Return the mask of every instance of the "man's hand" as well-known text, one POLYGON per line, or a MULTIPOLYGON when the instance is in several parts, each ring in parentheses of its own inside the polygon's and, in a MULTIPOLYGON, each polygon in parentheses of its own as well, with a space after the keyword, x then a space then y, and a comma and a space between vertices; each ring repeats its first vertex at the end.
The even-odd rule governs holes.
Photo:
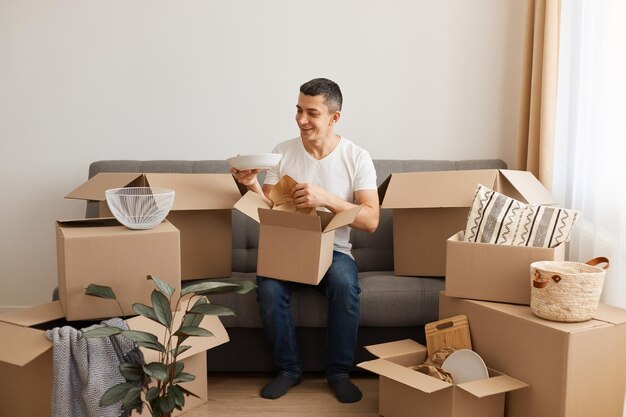
MULTIPOLYGON (((292 195, 298 208, 324 207, 334 213, 349 209, 357 205, 361 205, 362 207, 354 221, 350 226, 357 229, 371 233, 375 231, 379 222, 379 202, 377 190, 372 189, 356 191, 354 194, 354 203, 348 202, 318 186, 313 184, 303 183, 298 183, 292 189, 292 195)), ((270 190, 268 187, 267 191, 268 195, 270 190)))
POLYGON ((328 208, 330 199, 330 195, 327 191, 316 185, 308 183, 298 183, 292 188, 291 193, 298 208, 307 208, 324 207, 328 208))
POLYGON ((257 182, 257 176, 260 171, 259 169, 245 170, 238 170, 234 168, 231 168, 230 171, 238 182, 249 187, 254 186, 257 182))

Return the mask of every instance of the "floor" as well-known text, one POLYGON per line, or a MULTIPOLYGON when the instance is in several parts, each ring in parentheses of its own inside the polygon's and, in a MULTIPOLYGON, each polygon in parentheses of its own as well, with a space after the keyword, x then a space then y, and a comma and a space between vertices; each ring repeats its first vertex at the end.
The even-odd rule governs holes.
POLYGON ((353 378, 354 383, 363 391, 363 397, 361 401, 351 404, 342 404, 337 401, 328 386, 323 374, 306 374, 301 384, 291 389, 287 395, 276 400, 267 400, 260 397, 259 392, 262 386, 268 381, 271 375, 263 374, 209 374, 209 401, 204 404, 183 413, 181 417, 286 417, 290 416, 305 417, 378 417, 378 377, 358 375, 353 378))

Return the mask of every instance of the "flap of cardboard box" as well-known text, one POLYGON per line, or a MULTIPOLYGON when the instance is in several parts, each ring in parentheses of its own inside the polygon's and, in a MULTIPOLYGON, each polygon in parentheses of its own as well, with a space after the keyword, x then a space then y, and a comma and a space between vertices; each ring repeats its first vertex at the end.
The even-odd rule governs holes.
POLYGON ((442 171, 397 173, 391 174, 386 190, 384 194, 381 207, 394 209, 413 208, 469 207, 479 183, 489 186, 495 183, 498 170, 469 170, 467 171, 442 171))
POLYGON ((80 228, 91 227, 95 228, 104 227, 118 227, 116 226, 124 227, 117 219, 110 217, 102 217, 100 218, 71 219, 61 220, 57 220, 58 226, 65 228, 80 228))
POLYGON ((266 225, 283 227, 318 232, 322 232, 321 224, 321 220, 319 216, 287 211, 259 208, 258 213, 261 224, 266 225))
POLYGON ((63 318, 64 314, 61 305, 59 301, 49 302, 44 304, 22 309, 16 309, 0 315, 0 333, 2 336, 2 343, 0 343, 0 361, 18 366, 24 366, 52 348, 52 344, 47 338, 44 331, 28 327, 63 318))
POLYGON ((230 209, 240 197, 240 192, 234 179, 231 174, 212 173, 99 173, 68 194, 65 198, 101 201, 105 201, 105 191, 109 189, 134 186, 145 186, 160 187, 172 189, 176 192, 172 210, 230 209))
POLYGON ((202 210, 231 209, 241 196, 240 192, 232 175, 224 173, 150 173, 145 175, 149 185, 155 187, 162 187, 175 190, 175 197, 172 210, 202 210))
POLYGON ((393 380, 426 393, 430 393, 451 387, 451 384, 429 376, 401 365, 396 364, 384 359, 378 359, 359 363, 357 366, 393 380))
POLYGON ((358 214, 362 207, 362 204, 349 209, 336 213, 332 219, 324 229, 324 232, 328 232, 349 224, 352 223, 358 214))
POLYGON ((306 230, 328 232, 353 222, 362 207, 360 205, 333 215, 331 213, 319 212, 315 215, 272 209, 271 201, 257 193, 252 191, 249 191, 234 204, 234 208, 256 221, 260 223, 267 224, 298 228, 306 230), (263 211, 263 220, 259 215, 263 211), (322 231, 322 224, 326 225, 322 231), (320 215, 325 218, 320 220, 320 215), (329 216, 333 216, 331 220, 329 216))
POLYGON ((103 201, 105 200, 105 191, 108 189, 125 187, 142 176, 140 173, 100 173, 97 174, 65 196, 65 198, 86 200, 103 201))
MULTIPOLYGON (((181 354, 178 358, 182 359, 223 344, 229 341, 229 337, 227 332, 220 320, 218 316, 206 315, 199 326, 214 334, 210 337, 191 337, 185 340, 184 344, 192 347, 181 354)), ((161 343, 164 343, 164 329, 162 325, 142 316, 137 316, 126 320, 130 329, 148 332, 158 336, 161 343)), ((189 307, 189 297, 181 303, 181 310, 177 312, 173 312, 174 321, 173 328, 178 329, 185 313, 189 307)), ((146 363, 148 363, 159 360, 159 353, 155 351, 142 348, 146 363)), ((177 339, 175 336, 173 340, 174 345, 177 339)))
POLYGON ((426 352, 426 347, 419 343, 411 339, 406 339, 397 341, 365 346, 365 349, 379 358, 385 359, 397 356, 402 356, 420 351, 426 352))
POLYGON ((557 204, 557 202, 550 192, 539 181, 533 174, 527 171, 507 170, 499 170, 500 175, 497 182, 496 191, 508 196, 529 204, 540 205, 550 205, 557 204))
POLYGON ((258 223, 260 223, 258 208, 269 209, 272 207, 272 203, 268 199, 253 191, 249 191, 243 196, 235 203, 234 208, 256 221, 258 223))
POLYGON ((52 302, 46 303, 27 308, 19 309, 15 309, 0 315, 0 321, 26 327, 32 326, 64 318, 64 314, 61 303, 57 300, 52 302))
POLYGON ((0 361, 17 366, 23 366, 29 363, 47 351, 52 348, 52 344, 46 337, 44 331, 18 325, 0 322, 0 333, 2 336, 2 343, 0 343, 0 361))
POLYGON ((502 374, 485 379, 476 380, 456 385, 459 388, 479 398, 487 397, 488 396, 512 391, 523 388, 528 387, 528 384, 506 375, 502 374))

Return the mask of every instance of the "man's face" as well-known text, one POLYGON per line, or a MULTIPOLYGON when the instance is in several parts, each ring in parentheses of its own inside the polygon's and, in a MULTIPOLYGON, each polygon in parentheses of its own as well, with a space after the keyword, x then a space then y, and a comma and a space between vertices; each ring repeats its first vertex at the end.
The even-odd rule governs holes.
POLYGON ((296 121, 298 125, 302 139, 312 141, 319 140, 323 140, 335 134, 333 128, 335 123, 339 120, 340 111, 330 112, 328 107, 324 102, 323 95, 311 96, 300 93, 297 106, 296 121))

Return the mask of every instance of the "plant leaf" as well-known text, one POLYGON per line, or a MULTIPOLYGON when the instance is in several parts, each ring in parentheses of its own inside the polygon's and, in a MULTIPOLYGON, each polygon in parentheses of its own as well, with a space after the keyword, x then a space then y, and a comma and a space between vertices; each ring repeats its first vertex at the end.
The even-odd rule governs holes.
POLYGON ((253 281, 249 280, 233 280, 228 282, 235 282, 239 284, 239 288, 235 290, 235 293, 240 294, 245 294, 257 288, 257 284, 253 281))
POLYGON ((89 330, 83 331, 82 330, 80 334, 84 337, 88 338, 107 337, 112 336, 123 333, 122 329, 112 326, 103 326, 105 327, 100 327, 89 330))
POLYGON ((133 330, 122 330, 122 335, 133 341, 138 342, 158 342, 158 338, 153 334, 141 331, 133 330))
POLYGON ((160 402, 161 398, 157 396, 152 400, 149 402, 152 413, 151 412, 152 417, 162 417, 162 414, 160 406, 160 402))
POLYGON ((184 363, 182 362, 176 362, 175 365, 174 370, 174 374, 175 378, 177 376, 183 371, 184 367, 184 363))
POLYGON ((141 398, 140 400, 141 388, 136 385, 127 390, 126 394, 122 401, 122 410, 129 411, 134 409, 141 405, 141 398))
POLYGON ((187 337, 194 336, 204 337, 213 336, 213 334, 209 331, 203 328, 195 327, 181 327, 176 331, 174 335, 179 336, 183 336, 187 337))
MULTIPOLYGON (((185 315, 181 324, 181 327, 188 327, 186 326, 194 327, 198 327, 204 318, 202 315, 194 314, 185 314, 185 315)), ((208 303, 205 297, 202 297, 197 299, 192 308, 196 306, 208 303)))
POLYGON ((138 303, 134 303, 132 306, 134 312, 138 314, 148 318, 158 323, 160 323, 157 317, 153 308, 144 304, 138 303))
POLYGON ((164 353, 166 352, 166 348, 159 342, 157 337, 150 333, 139 331, 130 330, 126 330, 122 332, 123 337, 124 336, 138 344, 139 346, 164 353))
POLYGON ((148 275, 147 278, 148 280, 152 280, 158 290, 162 293, 170 300, 175 290, 176 289, 169 284, 169 283, 151 275, 148 275))
POLYGON ((154 290, 151 296, 152 305, 157 318, 160 323, 169 328, 171 326, 172 316, 171 308, 169 300, 161 292, 154 290))
POLYGON ((146 374, 157 379, 161 381, 167 381, 169 378, 169 374, 165 365, 161 363, 157 362, 151 362, 143 367, 146 374))
POLYGON ((158 396, 159 392, 158 388, 156 387, 152 387, 148 389, 148 390, 145 397, 146 399, 146 401, 150 402, 156 398, 158 396))
POLYGON ((146 375, 144 371, 143 372, 143 367, 137 364, 131 363, 122 363, 119 368, 122 375, 127 381, 139 381, 145 379, 146 375))
POLYGON ((157 342, 153 342, 137 341, 136 343, 138 346, 163 353, 167 352, 166 351, 166 348, 161 343, 157 342))
POLYGON ((236 315, 230 308, 223 306, 215 304, 203 303, 205 304, 197 304, 192 307, 188 312, 189 313, 207 315, 215 315, 219 316, 236 315))
POLYGON ((184 406, 185 400, 183 393, 178 386, 174 385, 172 385, 168 387, 168 394, 174 397, 175 399, 175 404, 181 408, 184 406))
POLYGON ((234 283, 226 282, 210 281, 206 281, 197 284, 193 284, 187 286, 181 290, 181 296, 188 294, 193 293, 197 295, 204 295, 220 289, 229 289, 232 291, 238 288, 238 284, 234 283))
POLYGON ((181 372, 173 381, 175 383, 187 382, 195 380, 196 377, 193 374, 185 372, 181 372))
POLYGON ((124 399, 126 394, 129 389, 136 386, 134 383, 129 382, 126 382, 115 385, 107 390, 103 395, 100 400, 100 406, 103 407, 109 406, 115 404, 124 399))
POLYGON ((182 353, 186 351, 192 347, 188 345, 182 345, 178 347, 171 350, 171 353, 175 358, 182 353))
POLYGON ((94 284, 89 284, 85 291, 86 295, 92 296, 100 298, 116 300, 117 299, 115 294, 111 287, 94 284))
POLYGON ((170 413, 174 410, 176 403, 175 404, 175 399, 176 398, 171 395, 167 394, 163 397, 161 397, 161 399, 160 403, 162 411, 169 413, 170 413))

